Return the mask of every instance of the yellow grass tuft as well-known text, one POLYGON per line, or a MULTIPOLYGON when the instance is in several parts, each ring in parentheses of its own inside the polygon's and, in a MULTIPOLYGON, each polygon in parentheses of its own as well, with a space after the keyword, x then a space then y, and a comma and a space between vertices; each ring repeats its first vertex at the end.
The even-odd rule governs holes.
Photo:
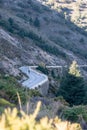
POLYGON ((81 130, 81 128, 79 124, 71 124, 71 123, 66 121, 62 121, 57 117, 56 117, 53 119, 48 119, 48 117, 44 117, 38 121, 36 119, 38 113, 40 109, 41 103, 42 102, 38 102, 37 106, 33 114, 28 115, 21 110, 20 112, 21 114, 19 117, 18 114, 19 113, 17 109, 18 108, 15 108, 12 110, 9 108, 5 110, 5 111, 0 118, 0 130, 81 130))

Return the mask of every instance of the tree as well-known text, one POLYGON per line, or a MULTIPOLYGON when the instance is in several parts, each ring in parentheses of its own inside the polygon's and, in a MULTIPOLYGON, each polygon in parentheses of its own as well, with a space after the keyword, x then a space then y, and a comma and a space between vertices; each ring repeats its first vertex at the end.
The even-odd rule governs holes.
POLYGON ((11 18, 8 19, 8 20, 11 26, 14 24, 14 20, 11 18))
POLYGON ((36 17, 34 22, 34 26, 39 27, 40 27, 40 22, 38 18, 36 17))
POLYGON ((44 63, 40 63, 38 67, 37 66, 37 70, 39 70, 45 74, 48 75, 48 69, 47 69, 45 64, 44 63))
POLYGON ((71 65, 69 69, 69 72, 67 73, 66 74, 62 79, 59 90, 57 94, 57 96, 60 95, 62 95, 65 100, 72 106, 73 105, 79 105, 84 103, 85 93, 85 84, 83 79, 81 75, 79 69, 78 71, 78 66, 76 62, 74 61, 71 65))
POLYGON ((69 74, 73 75, 77 77, 80 77, 81 76, 80 71, 78 67, 78 65, 76 61, 73 61, 69 69, 69 74))

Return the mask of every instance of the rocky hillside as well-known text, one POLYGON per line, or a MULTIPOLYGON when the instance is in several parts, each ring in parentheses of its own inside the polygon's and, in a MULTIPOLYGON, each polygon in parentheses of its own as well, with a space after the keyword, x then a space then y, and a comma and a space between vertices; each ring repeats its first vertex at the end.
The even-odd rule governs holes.
POLYGON ((87 9, 86 7, 87 5, 85 1, 80 1, 78 2, 74 0, 68 0, 70 1, 64 0, 61 1, 59 0, 15 0, 0 0, 0 58, 0 62, 4 61, 3 65, 5 66, 6 63, 8 63, 8 68, 11 68, 11 65, 15 67, 16 66, 25 65, 23 64, 34 65, 43 62, 48 65, 64 65, 71 62, 73 59, 77 60, 79 64, 83 64, 87 63, 87 13, 87 9))

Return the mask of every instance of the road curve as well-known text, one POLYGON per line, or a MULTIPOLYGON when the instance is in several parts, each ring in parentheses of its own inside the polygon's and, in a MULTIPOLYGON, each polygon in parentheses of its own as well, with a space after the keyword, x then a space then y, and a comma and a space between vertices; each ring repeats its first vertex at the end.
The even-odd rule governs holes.
POLYGON ((33 89, 34 89, 39 86, 43 84, 48 81, 48 77, 47 76, 36 71, 32 69, 28 66, 24 66, 19 68, 19 69, 28 76, 28 79, 22 82, 22 85, 28 88, 33 89))

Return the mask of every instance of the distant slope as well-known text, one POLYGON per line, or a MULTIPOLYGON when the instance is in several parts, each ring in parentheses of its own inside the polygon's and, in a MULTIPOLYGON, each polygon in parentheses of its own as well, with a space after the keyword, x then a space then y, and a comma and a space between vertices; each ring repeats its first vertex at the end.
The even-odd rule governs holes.
MULTIPOLYGON (((81 21, 83 17, 78 20, 76 17, 74 21, 73 20, 73 15, 72 15, 76 10, 72 8, 70 8, 74 6, 72 5, 79 4, 72 0, 70 2, 64 1, 62 2, 54 0, 50 1, 40 0, 14 0, 16 1, 10 0, 4 0, 0 2, 0 46, 1 52, 0 50, 1 55, 3 55, 12 60, 18 65, 24 64, 28 64, 32 65, 37 64, 41 62, 43 62, 48 65, 63 65, 68 63, 75 59, 76 60, 80 63, 84 63, 83 64, 87 62, 87 39, 86 24, 87 26, 86 18, 84 17, 85 24, 84 25, 85 28, 81 28, 83 27, 81 21), (81 27, 78 26, 82 25, 81 27)), ((86 11, 86 4, 84 3, 80 3, 81 8, 79 10, 84 6, 85 8, 80 12, 85 15, 86 11)), ((79 11, 77 10, 76 14, 79 11)))

